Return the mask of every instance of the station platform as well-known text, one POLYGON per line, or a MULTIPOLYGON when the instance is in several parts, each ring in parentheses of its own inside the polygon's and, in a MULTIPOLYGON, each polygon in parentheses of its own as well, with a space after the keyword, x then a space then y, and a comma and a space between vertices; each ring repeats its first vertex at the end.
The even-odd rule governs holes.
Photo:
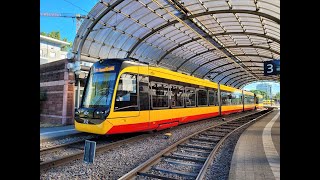
POLYGON ((280 179, 280 110, 275 110, 270 113, 246 129, 242 134, 239 139, 237 143, 233 154, 232 161, 230 166, 229 177, 230 180, 238 179, 242 180, 265 179, 280 179))
POLYGON ((80 134, 82 132, 75 130, 74 125, 67 125, 69 126, 54 127, 40 128, 40 142, 56 139, 61 138, 67 136, 80 134))

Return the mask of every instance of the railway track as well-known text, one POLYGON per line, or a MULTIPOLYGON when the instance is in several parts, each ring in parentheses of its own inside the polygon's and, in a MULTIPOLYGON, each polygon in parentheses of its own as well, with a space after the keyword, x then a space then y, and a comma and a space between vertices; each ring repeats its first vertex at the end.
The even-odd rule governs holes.
POLYGON ((217 152, 229 135, 241 128, 254 122, 272 111, 270 110, 266 110, 260 112, 229 121, 207 128, 199 132, 193 134, 185 138, 180 140, 157 154, 145 162, 121 177, 119 180, 136 179, 165 179, 169 180, 174 179, 203 179, 209 166, 213 160, 217 152))
POLYGON ((56 151, 66 148, 69 146, 74 145, 80 144, 80 143, 84 144, 85 140, 94 140, 98 138, 89 138, 87 139, 83 139, 75 141, 68 143, 66 143, 50 147, 46 148, 41 148, 40 151, 40 156, 45 153, 56 151))
MULTIPOLYGON (((40 149, 40 170, 44 170, 64 164, 74 160, 78 160, 83 158, 83 151, 85 140, 81 140, 73 142, 59 145, 52 147, 40 149)), ((136 135, 132 138, 133 134, 123 134, 125 135, 113 136, 109 136, 108 139, 102 137, 98 138, 94 137, 89 139, 97 142, 96 154, 103 152, 112 148, 128 143, 138 141, 151 135, 151 134, 136 135)), ((234 116, 238 116, 238 114, 230 114, 227 118, 233 118, 234 116)))
MULTIPOLYGON (((81 141, 74 142, 47 148, 40 150, 40 170, 44 170, 52 167, 56 167, 63 164, 67 163, 73 160, 82 159, 84 154, 83 147, 84 149, 85 140, 81 140, 81 141), (58 151, 70 151, 69 155, 58 155, 58 157, 54 157, 51 152, 56 152, 58 151), (43 160, 48 158, 42 157, 47 155, 50 156, 49 160, 43 160)), ((128 134, 120 136, 114 135, 116 136, 103 137, 105 136, 89 139, 97 142, 96 153, 97 154, 120 145, 131 142, 137 141, 150 135, 148 134, 144 134, 140 135, 136 133, 137 134, 128 134)))

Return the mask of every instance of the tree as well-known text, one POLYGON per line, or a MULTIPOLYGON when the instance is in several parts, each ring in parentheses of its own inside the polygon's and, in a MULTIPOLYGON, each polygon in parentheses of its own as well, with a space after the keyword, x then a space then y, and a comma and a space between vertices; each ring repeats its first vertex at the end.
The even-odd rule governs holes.
POLYGON ((61 47, 62 52, 63 51, 67 51, 71 48, 73 43, 68 41, 67 38, 63 38, 62 41, 64 41, 70 43, 70 45, 65 45, 61 47))
POLYGON ((263 96, 263 99, 268 99, 269 97, 265 91, 257 90, 250 90, 250 92, 252 92, 256 94, 259 94, 263 96))
MULTIPOLYGON (((61 40, 60 31, 53 31, 49 33, 44 32, 40 32, 40 34, 46 36, 56 39, 61 40)), ((63 45, 61 48, 62 51, 68 51, 72 46, 72 42, 68 41, 67 38, 63 38, 62 41, 64 41, 70 43, 70 45, 63 45)))
POLYGON ((277 92, 274 98, 275 99, 279 100, 280 98, 280 92, 277 92))

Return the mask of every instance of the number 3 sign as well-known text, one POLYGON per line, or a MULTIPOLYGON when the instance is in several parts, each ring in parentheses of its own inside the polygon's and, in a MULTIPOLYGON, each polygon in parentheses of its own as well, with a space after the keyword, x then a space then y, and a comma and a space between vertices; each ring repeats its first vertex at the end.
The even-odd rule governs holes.
POLYGON ((264 74, 265 76, 272 75, 276 75, 280 74, 280 60, 271 60, 273 61, 268 61, 264 62, 264 74))

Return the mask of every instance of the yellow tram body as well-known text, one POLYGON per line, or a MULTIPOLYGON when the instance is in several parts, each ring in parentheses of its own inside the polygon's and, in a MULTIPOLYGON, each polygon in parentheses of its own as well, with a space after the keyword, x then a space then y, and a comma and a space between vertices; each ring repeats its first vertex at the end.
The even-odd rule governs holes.
MULTIPOLYGON (((114 134, 136 132, 156 130, 160 130, 171 127, 176 126, 180 124, 212 117, 219 116, 220 114, 219 105, 213 105, 211 106, 207 105, 201 106, 174 108, 155 109, 128 111, 119 111, 115 110, 115 104, 120 77, 124 74, 130 74, 142 76, 151 77, 167 80, 174 82, 191 84, 192 86, 196 86, 203 89, 209 88, 218 90, 219 88, 217 83, 176 72, 171 71, 163 68, 146 65, 142 65, 140 63, 129 61, 125 61, 128 65, 120 70, 115 82, 115 86, 112 97, 110 109, 107 117, 99 123, 90 123, 90 119, 86 121, 85 116, 76 118, 75 123, 75 129, 79 131, 97 134, 114 134)), ((240 112, 244 110, 250 110, 255 108, 254 102, 253 104, 221 105, 221 115, 237 112, 240 112)), ((233 93, 244 94, 248 96, 253 96, 253 93, 244 91, 223 85, 220 85, 220 90, 223 91, 233 93)), ((194 95, 198 98, 198 91, 196 87, 194 95)), ((207 91, 207 103, 209 104, 209 91, 207 91)), ((84 107, 84 110, 79 110, 78 115, 86 111, 84 107)), ((182 100, 186 105, 186 97, 182 100)), ((154 103, 150 98, 150 104, 154 103)), ((173 101, 169 98, 168 102, 173 101)), ((183 92, 187 91, 185 87, 183 92)), ((198 99, 196 97, 197 102, 198 104, 198 99)))

